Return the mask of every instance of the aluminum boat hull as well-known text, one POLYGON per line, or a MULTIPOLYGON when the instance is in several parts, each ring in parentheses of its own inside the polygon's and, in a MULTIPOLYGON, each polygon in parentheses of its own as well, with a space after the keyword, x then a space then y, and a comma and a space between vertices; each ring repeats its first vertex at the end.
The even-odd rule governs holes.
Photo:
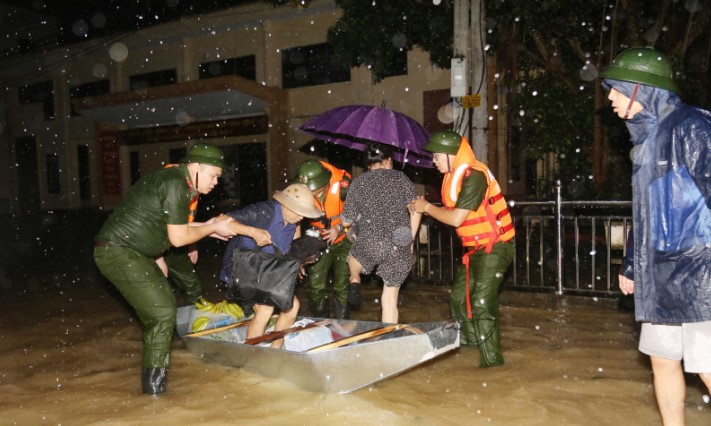
MULTIPOLYGON (((459 330, 453 322, 443 322, 413 323, 393 332, 340 347, 314 352, 277 349, 261 345, 250 345, 238 342, 237 333, 226 331, 200 337, 193 337, 187 334, 187 324, 179 321, 177 329, 188 350, 206 361, 239 368, 265 376, 287 380, 306 390, 327 393, 347 393, 394 376, 433 359, 459 347, 459 330)), ((376 322, 349 320, 332 320, 327 326, 331 331, 334 340, 385 327, 390 324, 376 322)), ((309 318, 319 322, 323 318, 309 318)))

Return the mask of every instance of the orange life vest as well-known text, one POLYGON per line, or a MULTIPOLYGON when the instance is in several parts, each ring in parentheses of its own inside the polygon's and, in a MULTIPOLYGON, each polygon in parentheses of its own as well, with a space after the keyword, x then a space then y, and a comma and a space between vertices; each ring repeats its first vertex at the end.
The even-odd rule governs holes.
POLYGON ((454 209, 462 186, 463 179, 471 174, 473 169, 483 173, 486 178, 487 186, 485 196, 477 210, 470 211, 465 220, 456 230, 465 248, 470 249, 462 255, 462 262, 465 267, 465 296, 468 318, 473 318, 470 293, 470 278, 469 257, 474 251, 484 248, 486 253, 490 253, 494 244, 500 241, 506 242, 512 239, 515 234, 512 219, 498 183, 488 167, 476 159, 466 138, 462 136, 462 141, 454 162, 454 170, 445 175, 442 186, 442 200, 444 207, 454 209))
MULTIPOLYGON (((321 160, 320 162, 325 168, 331 172, 331 178, 328 186, 324 193, 324 200, 322 204, 315 196, 314 198, 316 207, 325 214, 326 221, 318 220, 314 220, 310 222, 313 227, 321 229, 333 228, 341 223, 341 215, 344 205, 341 195, 342 188, 348 188, 351 175, 347 172, 321 160), (348 179, 344 181, 344 177, 348 179)), ((344 233, 337 237, 333 244, 337 244, 347 237, 344 233)))
POLYGON ((444 206, 451 209, 455 207, 462 184, 464 178, 470 175, 474 169, 486 175, 487 187, 485 196, 480 206, 475 210, 470 211, 465 220, 456 230, 461 239, 464 246, 477 250, 484 248, 486 253, 490 253, 493 246, 496 242, 511 240, 515 234, 512 219, 498 183, 492 173, 487 166, 476 160, 465 138, 462 146, 456 158, 454 170, 445 175, 442 186, 442 201, 444 206))
MULTIPOLYGON (((188 222, 190 223, 195 220, 198 202, 199 196, 199 192, 194 191, 192 183, 189 177, 186 176, 185 178, 187 186, 191 192, 195 192, 191 199, 189 205, 189 209, 188 222)), ((165 168, 177 167, 180 164, 166 164, 165 168)))

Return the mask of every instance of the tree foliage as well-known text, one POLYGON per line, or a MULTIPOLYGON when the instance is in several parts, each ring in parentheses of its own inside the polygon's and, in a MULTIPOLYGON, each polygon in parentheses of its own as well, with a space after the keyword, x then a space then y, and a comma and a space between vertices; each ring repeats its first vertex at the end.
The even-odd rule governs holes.
MULTIPOLYGON (((709 70, 709 45, 708 26, 711 22, 711 0, 661 0, 653 2, 638 0, 601 1, 569 0, 546 0, 533 3, 528 0, 494 0, 487 3, 487 16, 495 16, 494 30, 490 32, 497 54, 516 70, 534 67, 544 70, 572 93, 578 89, 582 67, 592 65, 593 70, 604 68, 620 52, 628 47, 653 46, 667 54, 673 62, 682 86, 693 86, 706 84, 709 70)), ((697 97, 703 105, 709 100, 697 97)))
MULTIPOLYGON (((580 153, 591 154, 590 146, 594 144, 593 119, 603 108, 601 96, 595 93, 598 72, 626 47, 653 46, 667 54, 671 59, 686 100, 703 107, 711 107, 711 31, 711 0, 485 0, 487 37, 491 48, 487 51, 496 58, 500 90, 510 94, 507 110, 516 123, 525 130, 527 151, 530 159, 538 159, 551 152, 568 160, 560 162, 560 177, 578 176, 590 167, 590 161, 570 161, 581 157, 580 153)), ((342 60, 352 66, 368 66, 376 82, 387 76, 397 60, 398 53, 417 45, 430 54, 433 63, 443 68, 450 67, 453 39, 453 0, 442 0, 438 6, 427 0, 334 0, 345 13, 328 32, 328 40, 342 60)), ((266 0, 273 4, 296 3, 288 0, 266 0)), ((612 120, 609 125, 622 127, 621 120, 612 120)), ((309 0, 295 0, 301 4, 309 0)))
POLYGON ((379 81, 390 73, 398 60, 398 52, 410 50, 415 44, 430 53, 431 61, 437 66, 448 68, 450 64, 453 35, 452 20, 452 4, 450 0, 436 6, 431 2, 412 0, 389 1, 385 0, 335 0, 336 4, 343 9, 344 14, 328 32, 328 41, 334 47, 339 58, 353 66, 366 66, 372 71, 374 80, 379 81))
MULTIPOLYGON (((625 48, 650 45, 666 53, 672 61, 681 87, 686 89, 688 101, 704 106, 709 104, 709 56, 711 40, 704 30, 711 22, 711 2, 707 0, 663 0, 652 2, 637 0, 602 1, 570 0, 547 0, 532 2, 528 0, 491 0, 487 4, 489 34, 504 83, 514 95, 509 100, 508 108, 514 115, 517 109, 525 110, 525 117, 521 122, 525 125, 529 158, 536 159, 551 152, 566 158, 559 161, 559 176, 565 179, 582 174, 583 165, 569 161, 573 152, 595 153, 588 148, 601 142, 593 139, 593 118, 604 110, 603 98, 595 95, 597 73, 625 48)), ((624 127, 621 120, 611 120, 605 125, 624 127)), ((601 186, 612 187, 608 182, 598 181, 601 186)))

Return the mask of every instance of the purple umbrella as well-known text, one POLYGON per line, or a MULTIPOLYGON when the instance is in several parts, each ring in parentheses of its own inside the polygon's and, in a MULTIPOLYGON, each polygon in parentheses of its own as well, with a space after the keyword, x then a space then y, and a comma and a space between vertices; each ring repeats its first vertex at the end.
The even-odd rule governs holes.
POLYGON ((361 151, 365 150, 369 142, 377 142, 389 145, 397 148, 393 154, 394 160, 420 167, 432 167, 431 154, 421 149, 429 140, 429 134, 424 127, 407 115, 386 108, 366 105, 351 105, 331 109, 311 119, 302 125, 299 130, 318 139, 361 151))

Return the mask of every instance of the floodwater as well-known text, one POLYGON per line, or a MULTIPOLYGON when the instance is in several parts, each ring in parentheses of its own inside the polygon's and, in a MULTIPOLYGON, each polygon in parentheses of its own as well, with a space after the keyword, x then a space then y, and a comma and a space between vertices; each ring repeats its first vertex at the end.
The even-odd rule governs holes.
MULTIPOLYGON (((186 350, 178 338, 174 341, 167 393, 156 397, 142 395, 140 385, 141 330, 133 312, 85 258, 78 266, 56 261, 50 270, 0 286, 0 414, 1 425, 218 425, 248 423, 255 425, 453 425, 661 425, 655 402, 648 360, 637 352, 638 328, 630 313, 618 309, 613 301, 503 291, 502 296, 502 337, 506 366, 479 370, 477 349, 459 349, 402 374, 346 395, 307 392, 279 379, 269 379, 237 369, 204 362, 186 350)), ((447 287, 425 288, 409 284, 402 290, 401 323, 449 319, 447 287)), ((687 377, 687 425, 711 425, 711 407, 704 400, 704 388, 695 376, 687 377)), ((213 282, 219 259, 206 259, 199 264, 208 300, 219 301, 224 295, 213 282)), ((356 319, 379 320, 378 286, 366 285, 364 307, 351 316, 356 319)))

